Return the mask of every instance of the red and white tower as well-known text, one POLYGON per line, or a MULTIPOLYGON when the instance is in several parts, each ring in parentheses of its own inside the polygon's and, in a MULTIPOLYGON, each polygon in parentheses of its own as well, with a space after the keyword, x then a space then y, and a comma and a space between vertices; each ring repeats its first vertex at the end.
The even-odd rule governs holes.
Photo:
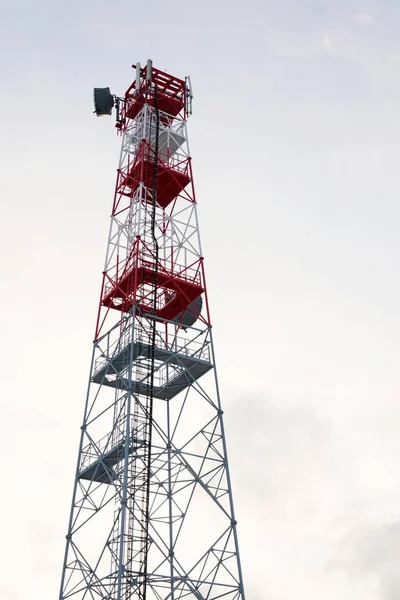
POLYGON ((123 136, 111 216, 111 224, 101 293, 68 531, 60 594, 59 599, 158 600, 205 599, 245 600, 219 393, 191 163, 185 122, 191 111, 190 79, 182 80, 158 70, 148 61, 146 68, 136 64, 136 77, 123 98, 114 98, 107 89, 95 89, 95 112, 110 114, 113 106, 117 107, 117 128, 123 136))

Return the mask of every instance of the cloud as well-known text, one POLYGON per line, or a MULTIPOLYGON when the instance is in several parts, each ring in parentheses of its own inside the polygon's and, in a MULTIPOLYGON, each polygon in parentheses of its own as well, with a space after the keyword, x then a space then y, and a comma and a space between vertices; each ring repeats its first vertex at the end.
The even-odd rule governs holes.
POLYGON ((400 561, 400 518, 392 521, 376 525, 369 524, 359 525, 342 538, 338 547, 338 553, 340 557, 332 561, 328 566, 328 570, 344 569, 351 578, 356 577, 363 579, 370 576, 376 580, 380 600, 400 600, 400 576, 398 572, 398 565, 400 561))
POLYGON ((366 571, 379 573, 383 571, 385 572, 394 568, 398 565, 400 558, 400 521, 394 520, 395 521, 377 525, 367 525, 361 526, 349 534, 347 542, 353 555, 349 557, 349 564, 357 570, 362 572, 366 571))
POLYGON ((381 600, 399 600, 400 596, 400 575, 395 572, 388 572, 381 576, 379 584, 379 589, 381 600))
POLYGON ((328 54, 332 54, 333 52, 333 42, 332 38, 327 35, 324 35, 322 39, 321 43, 323 50, 327 52, 328 54))
POLYGON ((316 510, 324 491, 323 480, 328 486, 327 477, 329 446, 332 440, 332 433, 330 423, 321 419, 308 407, 285 407, 272 404, 259 393, 251 396, 230 408, 229 415, 235 415, 235 419, 231 421, 229 416, 229 429, 234 440, 243 438, 243 431, 247 431, 245 453, 242 446, 233 445, 234 463, 241 481, 241 487, 257 501, 268 502, 270 509, 292 513, 301 510, 307 512, 316 510))
POLYGON ((375 18, 374 14, 370 12, 358 12, 353 15, 353 19, 357 22, 364 25, 368 25, 374 22, 375 18))

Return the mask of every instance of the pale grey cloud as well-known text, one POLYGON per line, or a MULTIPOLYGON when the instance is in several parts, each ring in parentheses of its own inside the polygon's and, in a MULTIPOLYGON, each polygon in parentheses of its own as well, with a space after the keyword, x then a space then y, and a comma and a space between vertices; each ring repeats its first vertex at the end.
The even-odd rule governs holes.
POLYGON ((365 11, 367 12, 358 12, 353 15, 354 20, 359 23, 363 25, 368 25, 374 22, 375 18, 375 14, 373 12, 369 12, 365 11))
POLYGON ((398 600, 400 597, 400 576, 397 570, 396 571, 388 572, 380 576, 379 589, 382 600, 398 600))
POLYGON ((381 600, 397 600, 400 596, 400 577, 398 571, 398 566, 400 559, 400 522, 398 518, 382 523, 377 523, 371 520, 367 521, 358 515, 354 515, 352 523, 348 523, 349 530, 339 539, 336 550, 336 555, 327 565, 328 571, 342 570, 346 572, 349 580, 370 578, 381 600), (358 526, 354 525, 358 520, 358 526))

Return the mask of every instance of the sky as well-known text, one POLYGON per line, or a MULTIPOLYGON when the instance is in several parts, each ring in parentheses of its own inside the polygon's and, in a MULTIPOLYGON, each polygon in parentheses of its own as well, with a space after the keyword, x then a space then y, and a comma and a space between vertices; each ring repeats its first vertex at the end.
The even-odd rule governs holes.
POLYGON ((400 596, 399 357, 400 255, 399 227, 400 77, 400 5, 392 0, 271 0, 179 2, 150 0, 146 3, 42 0, 0 2, 1 133, 0 224, 2 310, 0 360, 3 366, 0 435, 3 476, 1 504, 0 596, 12 600, 57 598, 76 458, 120 142, 110 120, 93 117, 92 88, 106 86, 121 96, 133 78, 131 64, 152 58, 155 66, 182 77, 190 73, 194 92, 193 114, 188 125, 227 434, 247 600, 399 600, 400 596))

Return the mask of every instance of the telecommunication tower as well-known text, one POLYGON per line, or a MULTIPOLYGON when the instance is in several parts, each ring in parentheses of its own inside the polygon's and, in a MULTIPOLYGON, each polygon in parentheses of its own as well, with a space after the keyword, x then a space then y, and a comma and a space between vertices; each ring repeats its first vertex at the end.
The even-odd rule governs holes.
POLYGON ((59 599, 156 600, 245 600, 220 398, 219 393, 191 163, 185 122, 191 111, 192 91, 189 77, 182 80, 154 68, 149 60, 144 68, 135 64, 136 76, 122 99, 111 95, 109 88, 95 88, 95 111, 98 116, 117 110, 117 128, 122 138, 108 242, 72 500, 59 599))

